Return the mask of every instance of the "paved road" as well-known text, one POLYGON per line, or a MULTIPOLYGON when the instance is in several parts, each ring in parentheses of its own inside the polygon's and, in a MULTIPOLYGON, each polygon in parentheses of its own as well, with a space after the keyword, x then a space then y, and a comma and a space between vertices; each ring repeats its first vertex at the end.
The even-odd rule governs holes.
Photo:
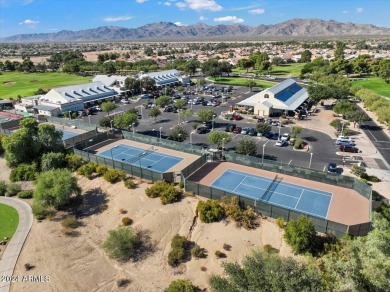
POLYGON ((8 292, 11 284, 9 281, 4 281, 9 277, 13 275, 14 269, 20 253, 33 222, 33 217, 30 205, 23 201, 18 199, 6 197, 0 197, 0 203, 8 205, 14 208, 18 211, 19 215, 19 222, 18 227, 13 237, 12 237, 5 250, 0 261, 0 276, 2 280, 0 283, 0 292, 8 292))
POLYGON ((360 124, 360 128, 364 131, 368 138, 369 138, 376 148, 380 153, 388 164, 390 165, 390 139, 388 135, 383 131, 381 127, 377 125, 374 121, 367 121, 360 124))

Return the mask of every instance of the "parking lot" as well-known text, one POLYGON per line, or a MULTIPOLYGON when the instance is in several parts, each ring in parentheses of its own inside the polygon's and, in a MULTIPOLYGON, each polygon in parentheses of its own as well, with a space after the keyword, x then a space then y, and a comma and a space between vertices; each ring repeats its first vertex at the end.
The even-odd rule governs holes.
MULTIPOLYGON (((209 131, 225 131, 226 125, 233 122, 237 127, 246 128, 254 128, 255 124, 253 120, 228 121, 222 118, 221 113, 227 111, 236 103, 254 94, 249 92, 248 88, 235 86, 232 91, 230 98, 218 99, 222 102, 217 106, 197 104, 187 104, 184 108, 194 110, 194 116, 187 119, 186 123, 176 112, 164 112, 156 119, 149 117, 149 110, 142 105, 149 101, 153 103, 155 99, 139 99, 135 101, 130 101, 130 104, 118 102, 117 107, 113 112, 110 112, 110 116, 121 114, 134 107, 137 108, 139 113, 142 117, 139 121, 139 125, 136 129, 136 131, 143 134, 159 136, 161 132, 162 138, 167 138, 174 127, 180 125, 186 129, 190 134, 185 142, 205 146, 211 146, 207 139, 209 131), (193 124, 201 124, 196 114, 201 109, 210 109, 214 111, 216 116, 212 124, 212 129, 203 134, 199 134, 193 131, 193 124)), ((293 149, 293 146, 288 145, 283 147, 279 147, 275 145, 277 140, 262 137, 252 136, 239 133, 228 133, 232 137, 232 141, 226 145, 227 151, 232 150, 233 152, 239 140, 251 140, 255 142, 257 146, 257 154, 266 158, 303 167, 310 167, 324 172, 329 162, 334 162, 339 165, 343 165, 343 156, 350 156, 351 153, 343 153, 346 155, 338 155, 339 147, 327 134, 321 132, 308 129, 303 129, 302 133, 297 136, 303 139, 310 145, 307 151, 298 151, 293 149)), ((83 117, 85 122, 96 123, 108 113, 99 112, 88 117, 83 117)), ((283 127, 271 126, 271 131, 277 136, 282 135, 291 131, 289 126, 283 127)), ((206 100, 211 99, 211 94, 204 95, 206 100)), ((200 95, 189 95, 189 99, 193 99, 200 95)))

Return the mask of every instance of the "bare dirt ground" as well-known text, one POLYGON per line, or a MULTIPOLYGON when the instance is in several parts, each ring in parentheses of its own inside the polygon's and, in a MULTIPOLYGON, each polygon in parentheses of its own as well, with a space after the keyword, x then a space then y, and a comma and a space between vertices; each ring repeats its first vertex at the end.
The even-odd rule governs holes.
POLYGON ((99 178, 91 180, 79 177, 79 185, 83 187, 84 203, 77 213, 81 216, 82 226, 78 228, 74 237, 65 236, 62 231, 61 221, 66 214, 58 213, 53 219, 40 222, 35 221, 19 258, 14 275, 32 275, 49 276, 51 281, 44 283, 36 283, 20 282, 12 284, 10 291, 117 291, 117 279, 128 279, 131 281, 126 291, 161 291, 168 286, 171 281, 180 278, 188 278, 196 285, 202 288, 208 287, 209 275, 222 273, 221 263, 225 261, 236 261, 241 262, 244 256, 249 254, 252 250, 269 244, 278 249, 283 256, 291 256, 292 252, 282 239, 282 232, 272 221, 260 220, 260 227, 254 230, 247 230, 236 227, 235 222, 225 222, 206 224, 197 221, 189 239, 207 250, 209 256, 205 259, 192 259, 177 268, 170 267, 167 263, 167 256, 170 250, 171 239, 176 234, 187 236, 195 214, 196 206, 200 198, 192 197, 184 198, 181 202, 163 206, 158 199, 148 198, 145 194, 145 189, 149 184, 143 183, 133 190, 126 189, 122 182, 112 185, 99 178), (101 246, 107 236, 108 231, 119 227, 123 216, 128 216, 134 220, 133 227, 148 236, 155 249, 137 262, 120 263, 107 257, 101 246), (214 253, 217 249, 227 254, 226 259, 217 259, 214 253), (35 267, 27 272, 24 267, 27 262, 35 267), (224 243, 231 245, 231 250, 226 252, 223 248, 224 243), (99 206, 107 203, 107 209, 102 212, 99 206), (127 210, 127 214, 120 214, 120 208, 127 210), (207 271, 201 271, 201 267, 205 267, 207 271))

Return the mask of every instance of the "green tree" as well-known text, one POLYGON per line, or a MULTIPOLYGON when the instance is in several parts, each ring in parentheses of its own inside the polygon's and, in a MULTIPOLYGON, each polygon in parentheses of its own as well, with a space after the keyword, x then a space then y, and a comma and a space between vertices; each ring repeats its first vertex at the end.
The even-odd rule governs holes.
POLYGON ((216 222, 220 220, 221 220, 224 215, 224 211, 221 205, 218 201, 214 200, 209 200, 205 201, 199 201, 197 207, 197 212, 198 210, 200 220, 205 223, 209 223, 216 222))
POLYGON ((316 231, 314 225, 308 217, 302 216, 296 220, 292 220, 288 222, 286 226, 285 231, 284 237, 286 241, 292 248, 294 252, 299 253, 310 252, 313 248, 316 243, 316 231))
POLYGON ((179 279, 171 282, 169 286, 163 291, 165 292, 196 292, 197 290, 190 280, 184 279, 179 279))
POLYGON ((43 172, 58 169, 64 167, 66 161, 65 160, 65 156, 63 153, 55 152, 50 152, 42 155, 41 160, 41 169, 43 172))
POLYGON ((67 154, 65 158, 66 162, 66 167, 72 171, 76 171, 84 162, 83 160, 80 156, 76 156, 78 155, 71 153, 73 154, 67 154))
POLYGON ((181 110, 179 113, 180 117, 185 121, 190 117, 194 115, 194 113, 191 109, 187 109, 185 110, 181 110))
POLYGON ((280 57, 273 57, 271 61, 271 64, 278 66, 284 63, 284 60, 280 57))
POLYGON ((175 101, 174 104, 178 109, 180 109, 184 107, 187 103, 187 101, 183 99, 179 99, 175 101))
POLYGON ((180 126, 175 126, 175 127, 171 132, 169 136, 171 137, 169 138, 175 141, 182 142, 189 136, 187 135, 189 135, 185 128, 180 126))
POLYGON ((151 91, 155 90, 156 86, 156 84, 155 80, 150 77, 146 76, 141 79, 142 88, 146 90, 147 91, 151 91))
POLYGON ((312 54, 310 50, 304 50, 301 54, 301 62, 306 63, 312 62, 311 61, 312 54))
POLYGON ((140 82, 133 78, 129 77, 125 79, 125 87, 133 93, 131 94, 137 93, 135 92, 140 92, 140 82))
POLYGON ((172 102, 172 98, 170 96, 166 96, 164 95, 159 97, 155 100, 155 104, 160 107, 163 108, 170 104, 172 102))
POLYGON ((208 141, 212 144, 217 146, 217 148, 221 148, 223 142, 224 146, 225 145, 231 141, 231 137, 228 133, 216 131, 214 131, 208 135, 208 141))
POLYGON ((101 118, 98 122, 99 126, 103 127, 107 127, 107 128, 111 126, 111 122, 112 118, 109 116, 105 116, 101 118))
POLYGON ((154 107, 150 109, 149 113, 149 117, 154 118, 155 120, 156 123, 157 117, 161 115, 161 111, 156 107, 154 107))
POLYGON ((321 278, 318 270, 309 265, 303 264, 298 262, 292 258, 285 258, 274 254, 270 254, 266 252, 257 251, 245 257, 241 266, 237 263, 226 263, 223 265, 225 277, 219 276, 212 276, 210 280, 211 291, 215 292, 236 291, 294 291, 317 292, 324 291, 321 281, 321 278))
POLYGON ((0 134, 0 155, 1 155, 4 153, 4 149, 2 144, 2 140, 7 136, 3 134, 0 134))
POLYGON ((131 259, 136 259, 140 249, 142 245, 142 241, 135 231, 130 227, 120 227, 116 230, 109 231, 108 237, 103 245, 103 249, 106 251, 110 258, 113 258, 119 261, 127 261, 131 259))
POLYGON ((72 195, 81 195, 81 190, 77 183, 77 179, 73 177, 70 171, 66 169, 57 169, 52 171, 42 172, 38 177, 36 183, 36 187, 34 193, 34 201, 39 204, 45 207, 49 207, 60 208, 68 204, 72 195))
POLYGON ((136 126, 138 125, 138 119, 137 114, 132 111, 128 111, 121 115, 117 116, 114 117, 114 123, 115 127, 123 129, 127 129, 133 125, 136 126))
POLYGON ((255 81, 253 80, 247 80, 245 84, 245 86, 249 88, 252 93, 252 88, 256 86, 257 85, 255 81))
POLYGON ((256 124, 256 131, 260 133, 266 133, 271 131, 271 126, 264 123, 260 123, 256 124))
POLYGON ((27 118, 22 120, 21 120, 19 124, 20 128, 28 130, 28 133, 32 136, 36 136, 38 133, 38 121, 33 118, 27 118))
POLYGON ((346 45, 345 43, 341 41, 337 41, 336 44, 336 48, 334 52, 334 56, 335 60, 340 59, 344 59, 344 51, 346 47, 346 45))
POLYGON ((356 126, 356 123, 361 123, 370 119, 368 115, 364 112, 360 110, 356 110, 354 111, 350 111, 345 113, 346 120, 347 119, 353 123, 354 127, 356 126))
POLYGON ((202 122, 205 122, 212 121, 213 118, 215 114, 212 110, 204 109, 206 110, 199 110, 197 114, 199 118, 202 122))
POLYGON ((291 131, 290 131, 294 139, 295 137, 296 139, 297 134, 300 134, 302 132, 303 128, 300 126, 296 125, 291 127, 291 131))
POLYGON ((322 100, 326 100, 331 98, 329 90, 327 86, 325 85, 312 85, 308 87, 308 91, 310 100, 316 103, 320 102, 322 100))
POLYGON ((255 156, 257 152, 257 147, 255 142, 251 140, 240 140, 237 144, 236 149, 236 153, 241 154, 253 156, 255 156))
POLYGON ((44 152, 51 151, 59 151, 62 147, 57 143, 61 141, 63 136, 63 132, 56 129, 54 125, 46 124, 40 124, 38 128, 38 139, 41 143, 42 149, 44 152))
POLYGON ((338 102, 337 102, 335 106, 334 105, 333 110, 335 113, 344 115, 348 112, 355 111, 356 109, 356 104, 349 101, 342 100, 338 102))
POLYGON ((113 102, 107 101, 109 102, 103 102, 101 105, 101 109, 103 112, 107 112, 107 115, 109 115, 109 112, 114 110, 116 107, 116 106, 113 102))

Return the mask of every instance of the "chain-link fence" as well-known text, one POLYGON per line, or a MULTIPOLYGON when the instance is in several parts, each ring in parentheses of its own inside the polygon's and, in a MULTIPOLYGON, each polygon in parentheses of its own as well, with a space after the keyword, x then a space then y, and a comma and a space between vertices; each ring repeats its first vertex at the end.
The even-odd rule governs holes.
POLYGON ((76 136, 63 140, 63 144, 65 148, 69 148, 74 146, 76 144, 86 140, 91 139, 97 136, 98 134, 97 130, 93 130, 85 133, 80 134, 76 136))
POLYGON ((368 222, 351 226, 335 222, 309 215, 304 214, 278 206, 273 205, 263 201, 258 201, 217 189, 194 182, 187 179, 185 182, 185 190, 209 199, 219 200, 223 197, 237 197, 240 206, 244 208, 251 207, 258 213, 271 218, 282 218, 287 221, 296 219, 301 216, 308 216, 314 224, 316 231, 324 233, 328 233, 340 237, 347 233, 356 236, 363 236, 367 234, 371 228, 371 224, 368 222))
POLYGON ((47 121, 48 122, 60 125, 71 127, 76 127, 76 128, 88 131, 95 130, 97 128, 95 124, 92 124, 86 123, 82 121, 65 119, 66 118, 61 118, 50 116, 46 116, 48 117, 45 117, 47 121))

